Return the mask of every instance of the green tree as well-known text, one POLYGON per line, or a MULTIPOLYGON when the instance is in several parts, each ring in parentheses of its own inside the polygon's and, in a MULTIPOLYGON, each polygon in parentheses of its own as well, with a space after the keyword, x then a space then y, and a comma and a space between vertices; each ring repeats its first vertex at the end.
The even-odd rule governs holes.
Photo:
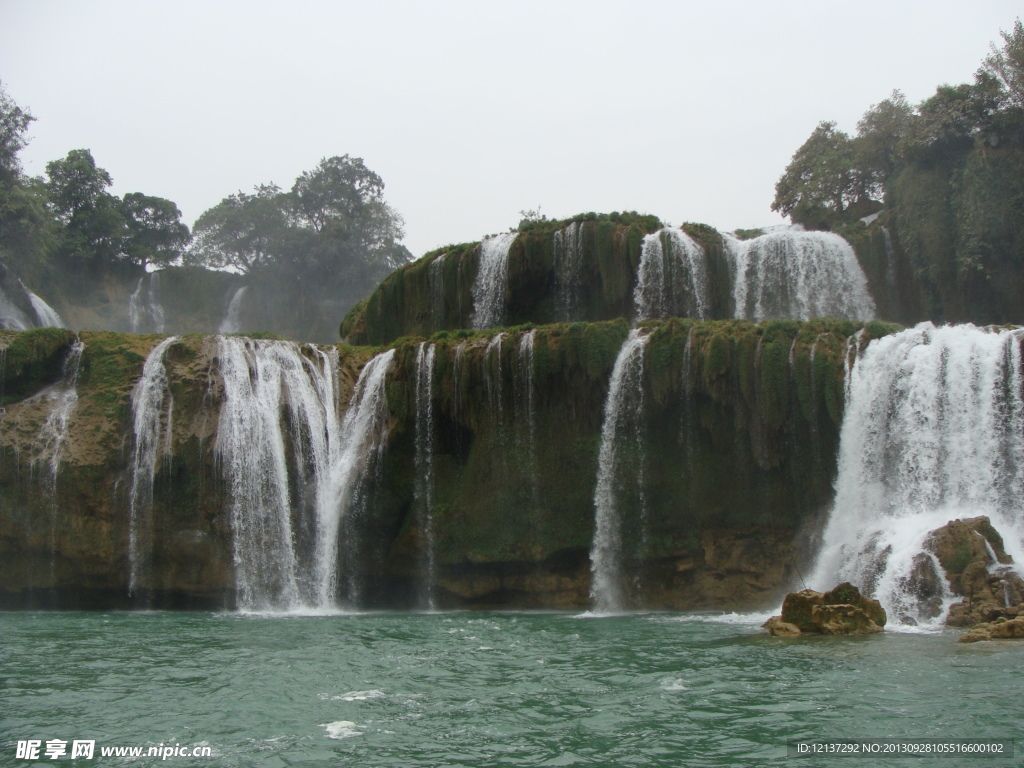
POLYGON ((268 268, 281 253, 287 240, 288 220, 288 199, 278 186, 270 184, 257 186, 253 195, 241 192, 230 195, 198 218, 193 227, 193 246, 186 256, 187 263, 216 268, 231 268, 246 274, 268 268))
POLYGON ((1011 31, 1000 31, 1005 45, 1001 49, 992 44, 990 54, 983 63, 982 70, 999 82, 1002 92, 1002 108, 1024 109, 1024 26, 1018 17, 1011 31))
POLYGON ((853 142, 855 166, 869 196, 877 200, 884 199, 885 185, 892 177, 901 161, 906 141, 914 116, 914 111, 900 91, 894 90, 889 98, 869 108, 858 123, 858 133, 853 142))
POLYGON ((17 181, 22 173, 18 154, 27 143, 26 134, 29 126, 35 119, 28 111, 18 106, 8 95, 0 81, 0 187, 5 187, 17 181))
POLYGON ((140 265, 152 264, 158 266, 168 266, 178 260, 191 239, 191 235, 187 226, 181 222, 181 213, 176 204, 169 200, 136 192, 127 194, 121 202, 120 208, 125 224, 122 246, 123 255, 127 260, 140 265))
POLYGON ((795 154, 776 185, 776 195, 770 208, 809 228, 829 228, 840 220, 849 205, 866 196, 866 185, 854 167, 855 149, 852 141, 846 133, 837 129, 834 122, 822 121, 795 154))

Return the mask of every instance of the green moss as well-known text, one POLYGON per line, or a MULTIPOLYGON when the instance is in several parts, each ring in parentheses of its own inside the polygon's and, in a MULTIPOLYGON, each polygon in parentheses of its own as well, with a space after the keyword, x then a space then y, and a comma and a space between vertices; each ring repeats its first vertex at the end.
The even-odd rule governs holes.
POLYGON ((47 328, 38 328, 20 332, 5 332, 0 335, 0 344, 6 343, 3 356, 2 385, 0 392, 0 402, 6 404, 20 399, 59 379, 68 348, 76 339, 74 332, 65 329, 47 328))

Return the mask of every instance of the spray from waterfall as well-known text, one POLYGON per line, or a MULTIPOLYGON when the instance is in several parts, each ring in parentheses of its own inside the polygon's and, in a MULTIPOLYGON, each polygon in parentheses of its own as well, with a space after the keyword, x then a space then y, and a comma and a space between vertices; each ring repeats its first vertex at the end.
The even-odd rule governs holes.
POLYGON ((517 236, 517 232, 510 232, 486 239, 479 246, 479 261, 477 274, 472 290, 474 309, 472 324, 475 329, 484 329, 502 325, 505 320, 508 298, 508 261, 509 251, 517 236))
POLYGON ((676 316, 707 319, 709 310, 708 279, 704 252, 700 245, 681 229, 668 227, 645 236, 642 244, 638 280, 634 293, 638 320, 676 316))
POLYGON ((140 588, 148 586, 149 570, 153 541, 153 487, 157 462, 162 447, 166 453, 172 434, 173 399, 170 392, 166 364, 166 354, 178 338, 172 336, 162 341, 149 354, 144 364, 142 374, 132 393, 133 419, 133 444, 132 477, 129 501, 129 594, 135 596, 140 588))
MULTIPOLYGON (((1021 363, 1022 330, 980 329, 970 325, 941 327, 925 324, 870 342, 850 369, 846 408, 842 428, 835 504, 826 529, 812 582, 822 589, 847 580, 875 595, 894 622, 940 627, 945 611, 935 615, 925 609, 913 588, 915 563, 921 563, 927 534, 952 520, 987 515, 1003 537, 1005 548, 1017 564, 1024 563, 1024 374, 1021 363)), ((947 586, 942 597, 945 610, 952 598, 947 586)))
POLYGON ((852 248, 846 240, 834 233, 789 229, 742 241, 726 234, 723 238, 731 260, 734 282, 735 317, 756 322, 773 319, 809 319, 828 316, 857 320, 871 320, 876 314, 875 304, 868 291, 867 280, 852 248))
POLYGON ((63 321, 55 310, 41 298, 31 291, 27 291, 28 298, 37 317, 37 327, 47 327, 62 328, 66 327, 63 321))
POLYGON ((630 593, 637 592, 637 574, 633 574, 632 584, 627 583, 631 559, 639 560, 638 546, 630 534, 638 527, 628 525, 630 512, 634 512, 642 536, 645 521, 644 474, 643 386, 644 378, 644 353, 649 337, 634 328, 622 346, 615 362, 606 399, 600 446, 598 474, 594 498, 595 512, 595 530, 590 554, 591 570, 591 599, 596 613, 614 613, 633 607, 630 593))
POLYGON ((416 401, 415 428, 416 447, 415 456, 415 479, 414 498, 416 519, 424 537, 423 548, 421 603, 428 610, 436 610, 436 552, 434 508, 435 481, 433 472, 435 441, 433 374, 436 349, 434 345, 423 341, 417 347, 415 394, 416 401))

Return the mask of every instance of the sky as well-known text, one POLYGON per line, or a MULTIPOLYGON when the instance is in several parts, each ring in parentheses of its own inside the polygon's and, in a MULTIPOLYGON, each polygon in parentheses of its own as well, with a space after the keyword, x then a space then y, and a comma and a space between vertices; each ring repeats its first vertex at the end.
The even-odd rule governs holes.
POLYGON ((775 183, 793 154, 820 121, 831 120, 852 134, 863 111, 899 88, 913 105, 928 97, 940 83, 968 83, 993 44, 1021 13, 1019 1, 758 2, 457 0, 292 2, 157 0, 0 0, 0 78, 10 98, 36 116, 21 158, 27 173, 43 176, 47 162, 84 147, 112 177, 114 195, 137 191, 174 200, 187 224, 231 193, 272 182, 286 188, 325 157, 348 154, 362 160, 385 181, 385 199, 405 219, 405 243, 415 256, 446 244, 470 241, 517 226, 523 210, 561 219, 585 211, 637 210, 673 224, 696 220, 726 230, 783 223, 770 209, 775 183))

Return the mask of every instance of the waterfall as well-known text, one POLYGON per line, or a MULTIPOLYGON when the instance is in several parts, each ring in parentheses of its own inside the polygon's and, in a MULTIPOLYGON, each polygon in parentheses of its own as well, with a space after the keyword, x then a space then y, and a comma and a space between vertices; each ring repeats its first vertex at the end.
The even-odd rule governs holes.
POLYGON ((230 300, 224 317, 218 329, 218 334, 233 334, 241 331, 240 314, 244 297, 249 286, 241 286, 234 291, 230 300))
POLYGON ((146 330, 152 333, 163 334, 165 326, 165 316, 163 308, 160 302, 160 284, 161 280, 159 272, 153 272, 140 278, 129 300, 128 314, 131 333, 140 333, 146 330), (143 298, 143 289, 148 277, 148 284, 143 298))
POLYGON ((318 586, 310 582, 308 556, 303 560, 311 533, 297 529, 302 520, 313 519, 323 503, 323 490, 327 487, 339 440, 335 373, 337 354, 284 341, 260 341, 238 337, 218 336, 218 354, 224 394, 215 444, 230 490, 230 516, 233 534, 236 588, 239 608, 254 610, 279 610, 317 604, 314 595, 318 586))
POLYGON ((676 316, 705 319, 708 315, 708 280, 704 252, 700 245, 681 229, 668 227, 645 236, 642 245, 638 279, 634 294, 638 320, 676 316))
POLYGON ((474 309, 472 324, 474 329, 484 329, 502 325, 505 319, 508 296, 508 260, 509 250, 519 233, 510 232, 486 239, 479 246, 480 255, 477 274, 472 290, 474 309))
POLYGON ((178 339, 172 336, 159 343, 149 354, 144 364, 142 374, 132 393, 134 445, 132 467, 132 479, 129 502, 129 594, 134 596, 147 579, 152 547, 153 486, 157 461, 163 444, 166 456, 171 443, 173 399, 170 392, 165 360, 168 350, 178 339))
POLYGON ((875 304, 868 291, 867 280, 852 247, 841 237, 833 233, 787 229, 744 241, 727 235, 723 238, 733 267, 735 317, 756 322, 772 319, 809 319, 828 316, 858 320, 871 320, 876 314, 875 304))
POLYGON ((70 418, 78 402, 77 383, 84 346, 80 340, 76 340, 70 347, 63 363, 61 380, 47 391, 47 398, 52 405, 49 414, 40 431, 35 443, 40 452, 39 457, 48 457, 50 476, 49 487, 51 495, 55 490, 62 450, 67 434, 70 418))
POLYGON ((581 274, 583 258, 583 240, 584 222, 575 221, 554 233, 554 268, 556 284, 556 319, 565 322, 582 320, 581 303, 581 274))
POLYGON ((539 483, 536 444, 536 400, 534 382, 534 351, 536 331, 535 328, 522 335, 519 342, 515 381, 515 400, 516 446, 519 459, 527 474, 532 509, 537 509, 539 501, 539 483))
POLYGON ((873 594, 896 622, 936 624, 944 618, 924 615, 913 589, 913 568, 929 532, 955 519, 987 515, 1016 563, 1024 563, 1024 373, 1021 362, 1022 330, 980 329, 970 325, 941 327, 927 323, 871 342, 852 365, 841 435, 836 497, 812 581, 821 589, 846 579, 873 594))
POLYGON ((484 374, 489 413, 493 414, 497 425, 499 437, 501 437, 505 425, 503 387, 502 354, 502 349, 505 332, 500 332, 489 339, 484 354, 484 374))
POLYGON ((439 255, 430 263, 428 277, 431 307, 431 316, 435 331, 444 328, 445 310, 446 290, 444 269, 448 256, 447 252, 439 255))
MULTIPOLYGON (((7 330, 27 330, 35 325, 23 311, 13 302, 11 298, 4 289, 0 286, 0 328, 7 330)), ((20 281, 17 281, 17 285, 22 287, 20 281)))
POLYGON ((429 610, 436 610, 436 553, 434 507, 435 483, 433 469, 433 456, 435 448, 435 432, 433 402, 433 375, 436 346, 423 341, 417 348, 415 394, 416 403, 415 422, 415 480, 414 499, 417 521, 423 534, 424 541, 422 603, 429 610))
POLYGON ((641 536, 644 522, 643 461, 644 450, 643 429, 644 401, 643 390, 644 351, 649 338, 634 328, 622 346, 615 362, 606 399, 600 446, 598 474, 594 498, 595 512, 595 529, 590 555, 592 580, 591 593, 594 610, 600 613, 616 612, 629 608, 626 583, 628 558, 636 555, 635 546, 630 546, 629 531, 624 518, 631 505, 639 510, 641 536))
POLYGON ((77 339, 70 347, 63 363, 61 380, 47 391, 46 396, 51 405, 49 414, 34 442, 39 451, 37 458, 42 460, 48 457, 49 471, 44 490, 49 506, 50 554, 50 584, 55 583, 54 575, 56 554, 57 484, 60 463, 71 417, 78 403, 77 383, 84 344, 77 339))
POLYGON ((37 327, 45 327, 64 328, 65 326, 62 320, 56 311, 41 298, 31 291, 27 291, 28 298, 38 319, 37 327))
POLYGON ((315 565, 317 607, 332 608, 338 603, 339 559, 347 566, 346 579, 347 601, 353 605, 358 604, 362 589, 353 568, 359 542, 353 530, 354 522, 364 513, 367 502, 366 478, 379 467, 386 442, 389 415, 385 393, 386 375, 393 362, 395 351, 391 349, 381 353, 368 362, 361 372, 340 428, 337 452, 332 460, 328 482, 317 505, 318 536, 315 565), (343 547, 339 547, 339 535, 344 527, 347 537, 343 547))

